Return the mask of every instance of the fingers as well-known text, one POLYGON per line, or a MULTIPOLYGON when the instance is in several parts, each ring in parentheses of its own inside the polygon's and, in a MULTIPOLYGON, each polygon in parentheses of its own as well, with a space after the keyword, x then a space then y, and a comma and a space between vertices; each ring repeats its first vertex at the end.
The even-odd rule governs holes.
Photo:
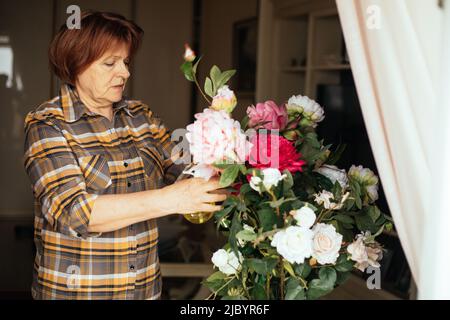
POLYGON ((229 190, 225 188, 221 188, 223 189, 218 189, 213 192, 216 194, 224 194, 228 196, 231 195, 232 191, 229 190))
POLYGON ((207 194, 206 194, 202 200, 205 202, 222 202, 226 200, 227 199, 227 195, 225 194, 209 193, 207 194))
POLYGON ((219 180, 219 178, 215 177, 213 178, 212 178, 206 182, 205 183, 205 187, 207 191, 210 191, 222 188, 220 185, 219 180))
POLYGON ((214 212, 222 210, 222 207, 218 205, 210 204, 206 204, 206 203, 201 206, 201 210, 200 211, 210 212, 214 212))

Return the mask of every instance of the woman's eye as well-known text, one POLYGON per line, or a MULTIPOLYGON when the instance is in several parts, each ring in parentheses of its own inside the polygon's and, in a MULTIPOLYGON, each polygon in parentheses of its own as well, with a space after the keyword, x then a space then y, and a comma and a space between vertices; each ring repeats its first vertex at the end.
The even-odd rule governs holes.
POLYGON ((115 64, 113 63, 105 63, 106 66, 111 67, 115 64))

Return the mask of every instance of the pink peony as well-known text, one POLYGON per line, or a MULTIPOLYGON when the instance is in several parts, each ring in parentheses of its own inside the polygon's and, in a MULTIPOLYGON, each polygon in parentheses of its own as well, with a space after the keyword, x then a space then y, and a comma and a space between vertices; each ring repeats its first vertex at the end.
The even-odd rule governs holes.
POLYGON ((253 146, 250 155, 249 162, 252 167, 260 169, 269 168, 276 168, 282 171, 287 169, 292 173, 299 171, 302 172, 302 167, 307 163, 303 160, 301 160, 302 155, 296 150, 292 142, 281 136, 273 134, 256 134, 250 140, 253 146))
POLYGON ((248 126, 251 128, 257 128, 255 129, 264 128, 270 130, 274 129, 283 130, 286 126, 288 121, 288 117, 287 110, 285 105, 277 106, 275 102, 271 101, 267 101, 264 103, 259 103, 255 106, 251 106, 247 108, 247 114, 249 118, 248 126))
POLYGON ((239 122, 232 119, 228 113, 222 110, 218 111, 206 109, 201 113, 197 113, 194 118, 198 119, 194 123, 187 126, 186 138, 190 144, 190 152, 193 156, 194 163, 199 164, 205 164, 210 165, 216 162, 223 162, 229 160, 240 163, 244 163, 247 160, 251 145, 242 131, 239 122))

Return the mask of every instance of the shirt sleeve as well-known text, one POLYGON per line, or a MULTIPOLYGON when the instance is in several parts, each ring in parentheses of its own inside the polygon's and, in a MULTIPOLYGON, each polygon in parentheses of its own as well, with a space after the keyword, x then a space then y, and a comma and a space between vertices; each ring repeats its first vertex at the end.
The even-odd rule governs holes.
POLYGON ((88 233, 88 227, 93 206, 98 195, 87 193, 85 180, 76 158, 62 132, 50 122, 38 120, 26 120, 25 127, 24 166, 31 182, 34 195, 40 205, 43 215, 56 232, 69 236, 81 237, 85 239, 89 237, 98 237, 102 233, 88 233))
POLYGON ((149 111, 147 115, 149 120, 153 136, 157 138, 160 143, 159 145, 159 149, 164 159, 163 167, 164 169, 164 181, 166 185, 173 184, 186 168, 188 163, 185 160, 190 158, 185 153, 188 149, 188 145, 185 145, 186 140, 183 138, 181 142, 173 140, 176 139, 172 135, 172 131, 165 126, 160 117, 149 111))

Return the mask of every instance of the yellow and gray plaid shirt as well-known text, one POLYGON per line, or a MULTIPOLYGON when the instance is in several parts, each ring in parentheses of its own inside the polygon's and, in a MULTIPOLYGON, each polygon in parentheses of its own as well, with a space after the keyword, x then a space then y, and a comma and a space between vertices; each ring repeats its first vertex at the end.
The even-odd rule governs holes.
POLYGON ((91 112, 76 96, 73 87, 63 84, 59 96, 41 105, 25 117, 25 131, 24 166, 31 181, 35 200, 35 243, 37 251, 34 265, 32 294, 35 299, 159 299, 161 292, 161 278, 157 248, 158 232, 156 220, 149 220, 112 232, 95 234, 87 232, 91 211, 98 196, 104 194, 122 194, 160 188, 175 181, 185 167, 174 163, 182 153, 171 155, 174 144, 170 138, 170 133, 146 105, 139 101, 123 99, 113 105, 114 115, 112 123, 105 117, 91 112))

